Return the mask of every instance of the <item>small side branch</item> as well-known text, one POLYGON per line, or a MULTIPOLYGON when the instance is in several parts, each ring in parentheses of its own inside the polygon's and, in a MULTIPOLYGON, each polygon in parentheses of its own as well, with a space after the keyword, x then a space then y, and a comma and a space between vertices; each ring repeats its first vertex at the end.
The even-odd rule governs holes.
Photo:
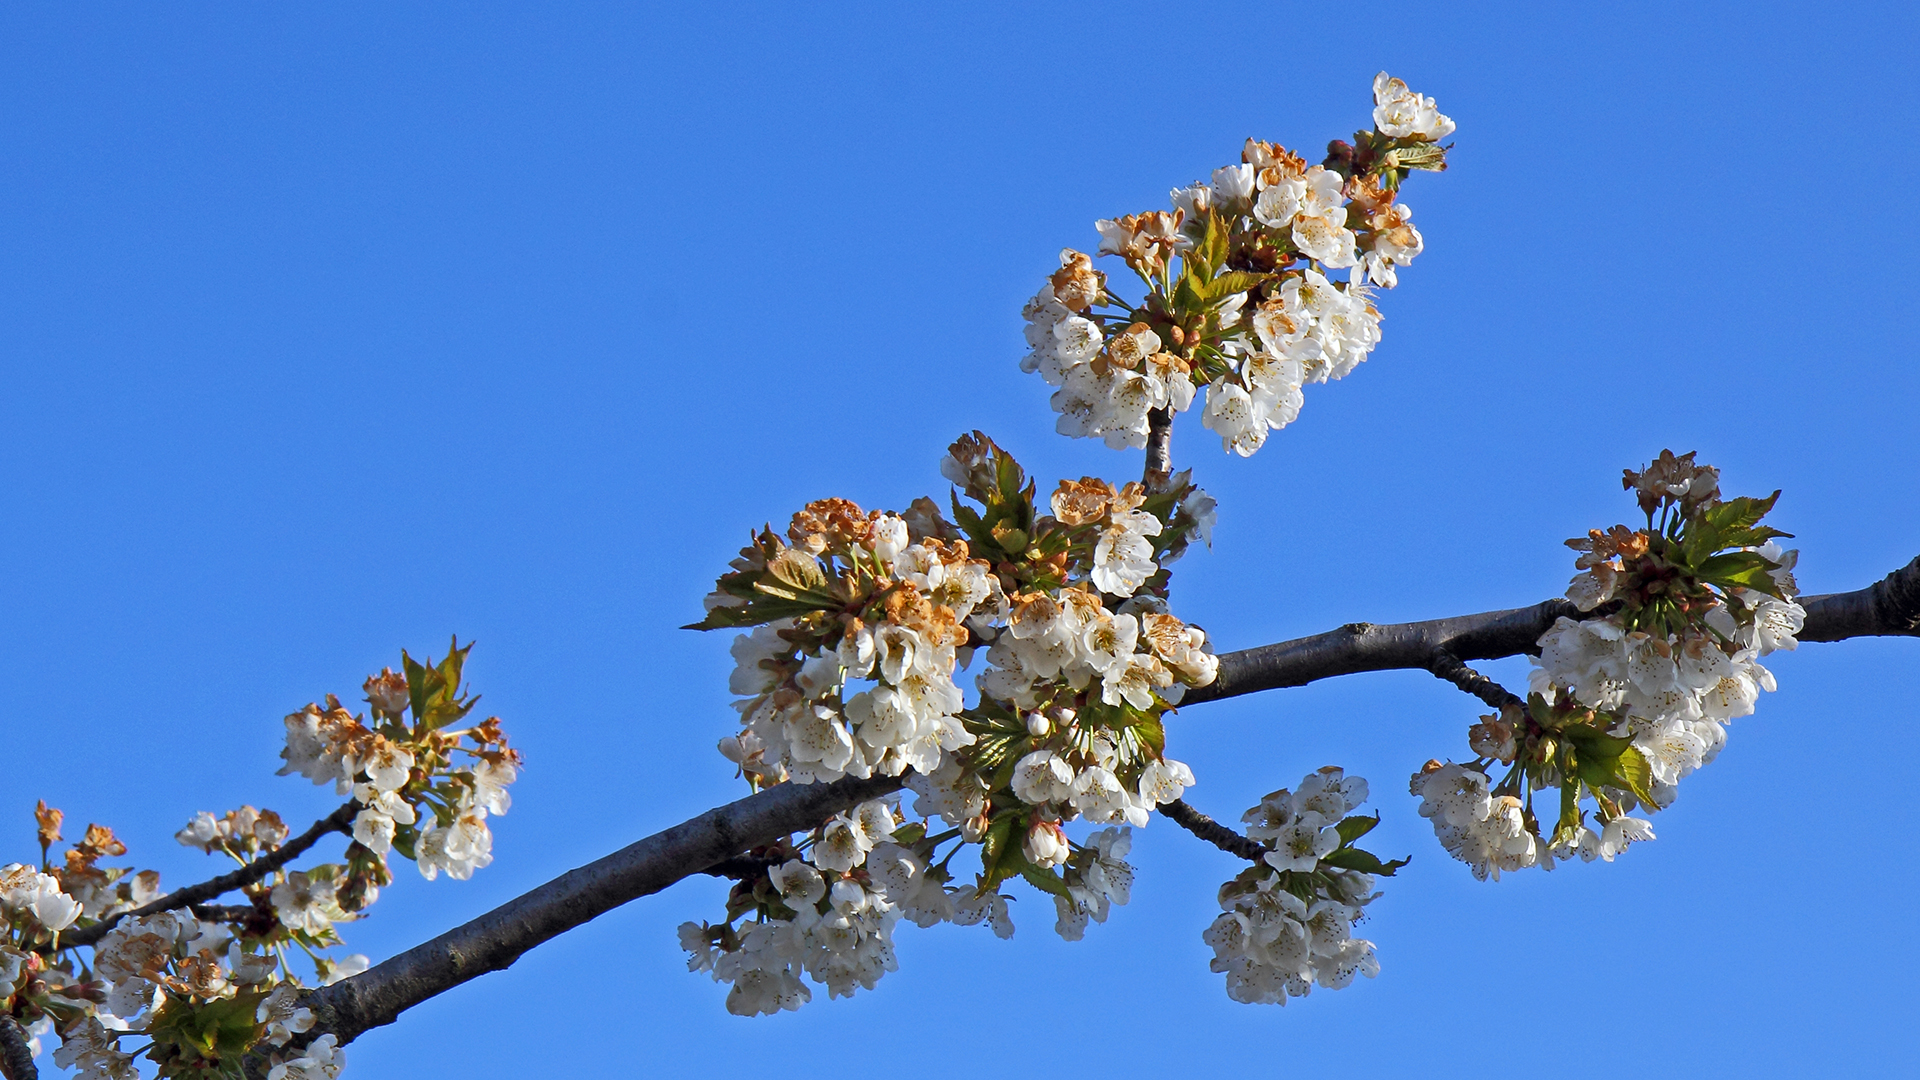
POLYGON ((1444 649, 1435 649, 1426 666, 1435 676, 1454 685, 1497 710, 1509 707, 1524 707, 1524 700, 1510 692, 1498 683, 1468 666, 1444 649))
POLYGON ((1150 488, 1156 480, 1164 480, 1172 474, 1172 464, 1170 444, 1173 421, 1173 412, 1169 407, 1150 411, 1148 415, 1149 428, 1146 449, 1145 474, 1143 479, 1150 488))
POLYGON ((37 1068, 34 1064, 30 1042, 25 1030, 16 1018, 10 1015, 0 1014, 0 1073, 4 1073, 6 1080, 38 1080, 37 1068))
POLYGON ((741 881, 756 878, 780 863, 771 860, 746 856, 736 856, 704 868, 700 873, 710 876, 727 878, 741 881))
POLYGON ((175 891, 139 907, 105 917, 93 925, 60 935, 61 947, 92 945, 104 938, 121 919, 204 904, 227 893, 256 883, 303 854, 331 832, 349 833, 360 805, 351 800, 279 848, 225 875, 175 891))
POLYGON ((1174 800, 1157 807, 1160 813, 1199 838, 1228 853, 1255 863, 1262 862, 1266 854, 1272 850, 1203 814, 1181 800, 1174 800))

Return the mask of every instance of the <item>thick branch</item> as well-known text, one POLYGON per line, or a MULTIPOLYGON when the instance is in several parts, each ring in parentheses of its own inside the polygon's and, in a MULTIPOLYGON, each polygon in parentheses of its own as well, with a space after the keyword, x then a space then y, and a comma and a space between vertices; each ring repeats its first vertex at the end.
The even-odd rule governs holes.
MULTIPOLYGON (((1536 652, 1536 642, 1560 616, 1579 618, 1584 615, 1568 600, 1553 600, 1529 607, 1413 623, 1386 625, 1354 623, 1326 633, 1222 655, 1215 683, 1188 691, 1184 705, 1307 683, 1340 675, 1395 669, 1426 669, 1435 651, 1443 651, 1462 661, 1493 659, 1536 652)), ((1828 642, 1863 636, 1920 636, 1920 557, 1875 585, 1853 592, 1802 598, 1808 616, 1799 641, 1828 642)))
POLYGON ((1261 862, 1271 849, 1219 823, 1207 815, 1196 810, 1182 800, 1175 800, 1158 806, 1160 813, 1196 836, 1228 853, 1255 863, 1261 862))
POLYGON ((359 808, 358 803, 350 801, 315 823, 307 830, 280 847, 225 875, 175 891, 139 907, 107 916, 90 926, 61 935, 60 942, 63 947, 91 945, 103 938, 122 918, 135 917, 202 904, 230 892, 256 883, 301 855, 329 833, 338 832, 349 833, 359 808))
MULTIPOLYGON (((343 1045, 370 1028, 390 1023, 405 1009, 486 972, 504 969, 529 949, 630 900, 662 890, 678 880, 720 866, 750 848, 817 825, 828 816, 903 786, 899 778, 875 778, 824 785, 782 785, 708 812, 558 878, 474 920, 352 978, 314 992, 306 1001, 319 1019, 310 1036, 332 1031, 343 1045)), ((1361 672, 1394 669, 1431 670, 1439 651, 1461 661, 1527 654, 1557 617, 1581 615, 1571 602, 1556 600, 1525 608, 1399 625, 1352 624, 1329 633, 1222 655, 1217 682, 1188 692, 1186 705, 1361 672)), ((1857 592, 1803 599, 1808 615, 1802 641, 1833 641, 1869 635, 1920 635, 1920 558, 1882 582, 1857 592)), ((1196 823, 1238 836, 1182 804, 1196 823)))
POLYGON ((9 1080, 37 1080, 38 1076, 27 1034, 16 1018, 10 1015, 0 1014, 0 1071, 9 1080))
POLYGON ((1801 601, 1808 613, 1806 627, 1798 637, 1804 641, 1837 641, 1855 637, 1897 635, 1920 636, 1920 557, 1866 589, 1809 598, 1801 601))
POLYGON ((746 850, 816 826, 836 812, 901 788, 903 777, 876 777, 813 785, 783 784, 708 812, 566 874, 494 910, 360 974, 314 992, 305 1000, 318 1019, 312 1035, 331 1031, 343 1045, 369 1029, 393 1022, 403 1010, 484 973, 505 969, 528 950, 633 899, 650 894, 746 850))

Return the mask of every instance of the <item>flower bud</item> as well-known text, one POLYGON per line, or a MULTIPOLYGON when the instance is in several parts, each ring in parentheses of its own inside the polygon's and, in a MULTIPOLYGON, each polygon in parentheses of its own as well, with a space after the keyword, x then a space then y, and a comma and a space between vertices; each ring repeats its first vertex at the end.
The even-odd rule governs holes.
POLYGON ((962 822, 960 826, 963 840, 969 843, 979 843, 990 826, 990 818, 985 811, 962 822))
POLYGON ((375 711, 389 717, 398 718, 408 708, 410 701, 407 683, 403 675, 384 667, 380 674, 369 677, 363 685, 368 701, 375 711))
POLYGON ((1043 738, 1051 731, 1051 723, 1046 716, 1039 712, 1032 712, 1027 719, 1027 727, 1031 735, 1036 738, 1043 738))

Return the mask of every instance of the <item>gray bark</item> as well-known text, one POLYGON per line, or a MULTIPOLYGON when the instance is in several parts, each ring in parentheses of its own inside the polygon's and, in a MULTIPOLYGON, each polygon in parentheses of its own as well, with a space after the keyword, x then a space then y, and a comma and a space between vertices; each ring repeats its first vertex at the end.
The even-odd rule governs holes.
MULTIPOLYGON (((830 815, 903 786, 899 778, 876 778, 821 785, 781 785, 710 811, 564 875, 361 974, 313 992, 306 1000, 318 1018, 309 1038, 331 1031, 343 1045, 371 1028, 391 1023, 406 1009, 486 972, 504 969, 531 948, 612 909, 789 834, 812 829, 830 815)), ((1190 691, 1183 706, 1360 672, 1394 669, 1427 670, 1460 684, 1459 661, 1527 654, 1559 615, 1581 615, 1569 602, 1556 600, 1524 608, 1398 625, 1353 624, 1322 634, 1222 655, 1218 680, 1211 686, 1190 691)), ((1824 642, 1879 635, 1920 636, 1920 562, 1919 558, 1881 582, 1856 592, 1803 598, 1808 617, 1800 641, 1824 642)), ((1182 806, 1194 826, 1218 825, 1182 806)), ((1493 696, 1487 688, 1466 684, 1469 691, 1493 696)))
POLYGON ((17 1019, 10 1015, 0 1014, 0 1072, 9 1080, 38 1080, 37 1068, 34 1064, 27 1033, 17 1019))

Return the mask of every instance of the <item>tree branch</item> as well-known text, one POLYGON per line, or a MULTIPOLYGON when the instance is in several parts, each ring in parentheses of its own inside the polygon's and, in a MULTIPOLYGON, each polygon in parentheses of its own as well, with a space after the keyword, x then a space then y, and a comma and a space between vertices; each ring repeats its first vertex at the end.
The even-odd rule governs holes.
MULTIPOLYGON (((1537 652, 1536 642, 1561 615, 1578 619, 1587 616, 1568 600, 1551 600, 1529 607, 1397 625, 1354 623, 1326 633, 1222 655, 1215 683, 1187 691, 1183 706, 1271 689, 1303 685, 1325 678, 1370 671, 1426 668, 1437 649, 1463 661, 1494 659, 1537 652)), ((1920 557, 1867 589, 1803 598, 1800 602, 1808 614, 1798 641, 1829 642, 1864 636, 1920 636, 1920 557)))
POLYGON ((1172 473, 1172 465, 1170 445, 1173 422, 1173 412, 1169 407, 1150 411, 1148 415, 1149 432, 1146 447, 1144 482, 1151 488, 1156 479, 1164 481, 1172 473))
POLYGON ((631 900, 655 892, 745 850, 816 826, 833 813, 902 788, 904 777, 877 777, 808 785, 785 783, 713 810, 568 873, 492 911, 356 976, 314 991, 304 1001, 316 1016, 309 1038, 331 1031, 343 1046, 368 1029, 391 1023, 406 1009, 480 975, 507 968, 526 951, 631 900))
POLYGON ((261 881, 268 875, 304 853, 326 835, 333 832, 350 833, 353 820, 359 809, 358 802, 350 801, 279 848, 225 875, 175 891, 139 907, 106 916, 90 926, 62 934, 59 940, 62 947, 84 946, 98 943, 122 918, 135 917, 205 903, 229 892, 261 881))
POLYGON ((1259 864, 1272 849, 1241 834, 1193 808, 1183 801, 1175 799, 1156 808, 1161 814, 1199 838, 1226 852, 1259 864))
POLYGON ((6 1014, 0 1014, 0 1072, 9 1080, 39 1080, 27 1033, 16 1018, 6 1014))
MULTIPOLYGON (((815 826, 831 815, 904 786, 901 778, 876 777, 824 785, 783 784, 713 810, 568 873, 484 915, 354 977, 315 991, 304 1000, 318 1020, 308 1037, 331 1031, 343 1046, 368 1029, 391 1023, 406 1009, 486 972, 504 969, 531 948, 635 898, 657 892, 683 878, 713 868, 748 849, 815 826)), ((1216 683, 1188 691, 1183 706, 1354 673, 1394 669, 1433 670, 1439 651, 1460 662, 1525 654, 1560 615, 1582 616, 1570 601, 1554 600, 1530 607, 1400 625, 1352 624, 1332 632, 1222 655, 1216 683)), ((1808 615, 1800 641, 1820 642, 1875 635, 1920 636, 1920 558, 1867 590, 1802 599, 1808 615)), ((1181 803, 1194 823, 1235 834, 1181 803)))
POLYGON ((1463 663, 1446 650, 1436 650, 1429 659, 1427 667, 1437 677, 1449 682, 1497 710, 1510 706, 1524 707, 1525 701, 1488 677, 1463 663))

